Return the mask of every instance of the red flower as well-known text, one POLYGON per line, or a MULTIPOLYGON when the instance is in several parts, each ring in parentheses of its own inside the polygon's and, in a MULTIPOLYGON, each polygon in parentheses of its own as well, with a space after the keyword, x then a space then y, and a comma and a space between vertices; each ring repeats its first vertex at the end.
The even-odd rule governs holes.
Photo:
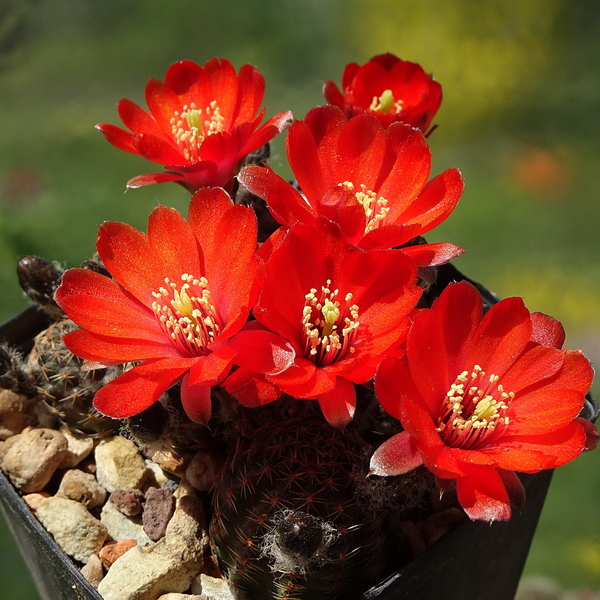
POLYGON ((380 446, 371 460, 372 473, 379 475, 401 474, 423 464, 436 475, 441 491, 455 479, 458 499, 470 518, 490 521, 510 519, 511 505, 520 506, 524 500, 523 488, 514 471, 530 473, 561 466, 597 443, 597 432, 590 423, 578 417, 593 376, 591 365, 579 351, 559 350, 565 337, 561 324, 541 313, 530 314, 519 297, 506 299, 493 306, 483 318, 481 298, 475 288, 466 282, 449 285, 430 310, 418 310, 408 335, 405 355, 401 358, 389 358, 382 362, 375 379, 376 392, 385 411, 400 419, 405 430, 380 446))
POLYGON ((363 383, 371 379, 385 352, 395 345, 406 331, 407 317, 420 297, 421 289, 416 285, 416 266, 403 252, 396 250, 366 252, 350 246, 344 241, 338 226, 322 218, 313 227, 297 225, 290 230, 280 246, 271 256, 267 264, 265 281, 254 314, 258 322, 250 323, 251 329, 238 334, 231 342, 238 352, 234 362, 242 366, 226 380, 225 386, 243 405, 256 406, 273 401, 285 393, 297 398, 317 399, 327 420, 335 426, 343 426, 352 418, 356 401, 353 383, 363 383), (261 327, 276 333, 290 344, 296 355, 294 363, 288 369, 266 372, 255 365, 252 335, 261 327))
POLYGON ((328 102, 342 109, 349 118, 365 112, 376 115, 385 128, 394 122, 400 121, 421 129, 425 134, 442 102, 442 92, 440 84, 424 72, 420 65, 400 59, 391 53, 375 56, 367 63, 361 66, 355 63, 347 64, 342 77, 342 91, 331 81, 325 81, 323 92, 328 102))
MULTIPOLYGON (((402 245, 430 230, 444 220, 456 206, 464 186, 458 169, 449 169, 427 183, 431 167, 431 152, 421 131, 396 122, 385 130, 375 117, 364 114, 348 121, 338 108, 328 105, 311 110, 304 121, 296 121, 290 128, 287 140, 288 159, 304 196, 270 169, 265 167, 249 166, 242 170, 239 179, 252 192, 265 199, 274 217, 288 227, 298 222, 313 224, 321 214, 340 226, 347 241, 365 249, 385 249, 402 245)), ((461 248, 445 243, 409 247, 405 249, 419 266, 437 265, 446 262, 462 252, 461 248)))
POLYGON ((248 64, 244 65, 238 75, 229 60, 214 58, 202 67, 189 60, 174 63, 167 71, 164 83, 155 79, 149 80, 145 92, 149 113, 129 100, 123 98, 118 105, 119 116, 133 134, 111 124, 100 124, 96 126, 111 144, 120 149, 138 155, 166 167, 167 172, 142 175, 131 179, 126 186, 132 188, 168 181, 176 181, 193 192, 203 186, 226 186, 237 173, 246 155, 263 145, 283 130, 292 119, 291 112, 279 113, 259 128, 266 110, 258 113, 264 92, 264 79, 256 68, 248 64))
POLYGON ((224 343, 244 325, 255 299, 259 282, 259 260, 256 256, 256 219, 252 210, 234 204, 223 190, 204 188, 192 198, 188 222, 174 209, 159 206, 150 215, 147 235, 124 223, 106 223, 100 228, 97 245, 100 256, 114 279, 84 269, 72 269, 66 272, 55 298, 72 320, 82 328, 66 335, 64 341, 73 353, 85 359, 105 364, 142 362, 105 386, 95 396, 94 404, 100 412, 114 418, 123 418, 139 413, 155 402, 164 391, 181 379, 181 395, 184 408, 192 420, 205 423, 210 416, 210 387, 220 382, 228 374, 235 352, 224 343))

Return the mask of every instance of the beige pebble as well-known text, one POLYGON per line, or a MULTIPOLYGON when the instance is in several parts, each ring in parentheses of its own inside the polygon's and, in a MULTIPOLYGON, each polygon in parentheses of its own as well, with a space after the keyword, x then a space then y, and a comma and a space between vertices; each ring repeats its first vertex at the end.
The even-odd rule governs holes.
POLYGON ((36 512, 41 522, 65 552, 80 562, 86 562, 92 554, 98 554, 107 536, 107 529, 100 521, 93 517, 81 503, 66 498, 50 497, 41 501, 36 512))
POLYGON ((1 467, 17 488, 26 493, 41 491, 47 484, 62 461, 67 449, 67 443, 64 437, 60 432, 49 429, 29 429, 8 439, 2 449, 1 467))
POLYGON ((81 572, 85 579, 96 589, 104 576, 104 571, 102 562, 97 554, 92 554, 89 558, 85 565, 81 568, 81 572))
POLYGON ((226 580, 219 578, 212 577, 204 573, 200 573, 192 582, 191 590, 192 594, 205 595, 203 596, 214 598, 214 600, 236 600, 236 598, 229 586, 226 580))
POLYGON ((140 489, 147 473, 146 465, 135 444, 131 441, 119 436, 107 440, 101 441, 95 449, 96 467, 96 476, 98 481, 109 493, 117 489, 136 488, 140 489))
POLYGON ((189 588, 192 580, 199 572, 203 564, 204 545, 189 538, 176 534, 172 534, 165 537, 147 548, 134 547, 118 559, 112 566, 100 584, 98 589, 104 600, 154 600, 164 594, 176 592, 183 593, 189 588))
POLYGON ((8 389, 0 389, 0 440, 5 440, 14 435, 21 433, 24 428, 32 423, 33 419, 32 413, 37 400, 28 398, 22 394, 18 394, 8 389))
POLYGON ((185 475, 190 484, 200 491, 209 491, 212 487, 219 475, 224 463, 223 456, 213 449, 208 448, 198 451, 190 462, 186 470, 185 475))
POLYGON ((87 436, 77 435, 73 434, 67 427, 63 426, 59 430, 63 435, 67 442, 67 451, 59 468, 64 469, 68 469, 76 467, 82 461, 91 453, 94 447, 94 442, 93 438, 87 436))
POLYGON ((101 505, 106 499, 107 494, 105 489, 99 484, 94 476, 77 469, 70 469, 65 472, 63 476, 58 490, 55 496, 68 498, 81 503, 88 509, 101 505))

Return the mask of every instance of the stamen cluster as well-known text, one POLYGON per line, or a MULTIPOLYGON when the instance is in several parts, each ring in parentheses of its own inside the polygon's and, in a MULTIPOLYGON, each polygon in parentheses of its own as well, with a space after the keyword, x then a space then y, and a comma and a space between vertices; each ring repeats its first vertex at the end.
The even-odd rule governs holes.
POLYGON ((207 355, 209 345, 213 343, 221 331, 222 327, 221 320, 212 301, 207 279, 203 277, 197 279, 188 274, 182 274, 181 279, 184 283, 179 287, 179 283, 171 282, 167 276, 164 280, 167 287, 160 287, 157 293, 153 290, 152 294, 157 300, 151 305, 155 315, 174 345, 183 354, 191 357, 207 355))
MULTIPOLYGON (((355 352, 352 341, 360 324, 359 320, 358 306, 354 304, 347 307, 342 314, 340 303, 336 298, 339 293, 338 289, 330 290, 331 280, 327 280, 326 285, 321 287, 321 292, 318 296, 317 288, 312 288, 305 298, 302 321, 306 338, 306 344, 305 348, 306 356, 319 366, 323 367, 344 359, 347 355, 355 352)), ((347 293, 344 299, 346 305, 352 300, 352 293, 347 293)))
POLYGON ((341 187, 354 193, 356 198, 358 202, 364 209, 367 220, 364 232, 366 234, 375 229, 380 225, 390 211, 387 199, 378 195, 373 191, 368 189, 364 183, 360 185, 361 191, 353 192, 355 187, 352 182, 346 181, 338 185, 341 187), (376 207, 378 209, 376 214, 375 212, 376 207))
POLYGON ((216 101, 213 100, 206 108, 204 112, 205 118, 203 119, 203 113, 202 109, 198 109, 194 101, 189 105, 184 105, 181 112, 174 110, 174 115, 170 120, 172 134, 186 159, 191 162, 196 162, 200 160, 199 151, 201 145, 207 136, 220 131, 224 131, 224 118, 221 114, 220 109, 216 101))
POLYGON ((479 365, 475 365, 471 373, 465 370, 456 379, 447 392, 444 407, 439 419, 437 428, 447 445, 465 449, 474 447, 484 438, 489 437, 498 427, 509 425, 509 418, 503 415, 508 408, 506 403, 514 398, 515 394, 511 392, 505 392, 502 384, 495 386, 500 377, 491 373, 486 380, 486 373, 479 365))

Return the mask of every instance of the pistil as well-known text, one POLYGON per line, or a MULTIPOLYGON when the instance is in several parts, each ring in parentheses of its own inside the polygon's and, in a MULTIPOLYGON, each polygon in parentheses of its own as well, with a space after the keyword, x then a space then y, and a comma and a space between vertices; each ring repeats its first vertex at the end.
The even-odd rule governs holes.
POLYGON ((385 114, 397 114, 402 111, 403 106, 403 102, 401 99, 396 101, 393 94, 392 90, 387 89, 378 97, 374 96, 370 106, 369 105, 369 110, 373 112, 379 112, 385 114))

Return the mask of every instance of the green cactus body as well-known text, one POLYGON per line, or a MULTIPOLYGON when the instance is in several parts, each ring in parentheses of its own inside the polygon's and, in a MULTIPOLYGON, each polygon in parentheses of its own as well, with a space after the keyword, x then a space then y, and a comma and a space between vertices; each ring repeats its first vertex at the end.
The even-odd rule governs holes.
POLYGON ((28 358, 28 366, 35 380, 42 399, 61 422, 74 432, 100 436, 113 435, 120 428, 120 421, 103 416, 95 410, 92 403, 95 392, 123 371, 122 366, 88 370, 82 369, 83 360, 72 354, 63 343, 62 336, 78 327, 71 321, 66 319, 51 325, 35 338, 34 346, 28 358))
POLYGON ((265 600, 354 598, 398 566, 406 553, 398 524, 418 503, 423 489, 430 490, 430 482, 415 484, 414 474, 406 478, 367 478, 370 447, 350 426, 343 431, 328 425, 317 411, 293 418, 278 416, 275 409, 264 406, 247 419, 265 418, 263 423, 245 428, 216 485, 211 533, 214 551, 226 576, 241 598, 265 600))

